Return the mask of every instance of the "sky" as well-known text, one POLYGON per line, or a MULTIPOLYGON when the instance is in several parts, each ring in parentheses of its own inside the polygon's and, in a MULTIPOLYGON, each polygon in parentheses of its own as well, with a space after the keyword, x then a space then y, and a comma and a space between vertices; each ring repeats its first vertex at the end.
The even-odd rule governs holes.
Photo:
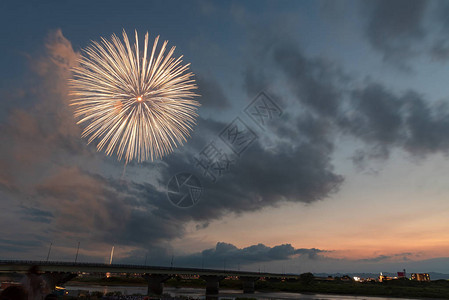
POLYGON ((400 271, 449 273, 449 89, 449 3, 442 1, 394 0, 348 1, 0 1, 0 259, 46 260, 51 245, 49 261, 74 261, 79 241, 78 262, 109 262, 110 250, 114 246, 114 262, 150 265, 219 268, 288 273, 318 272, 393 272, 400 271), (152 161, 126 163, 96 150, 96 143, 81 137, 82 125, 77 125, 70 102, 68 82, 85 48, 103 37, 107 39, 113 34, 121 35, 123 29, 131 35, 136 29, 141 40, 147 31, 151 41, 157 36, 176 47, 175 56, 190 64, 198 89, 200 107, 196 124, 188 141, 166 157, 152 161), (202 191, 191 208, 173 205, 167 193, 171 188, 170 181, 178 174, 192 174, 202 191), (211 144, 228 160, 223 172, 207 171, 198 162, 211 144), (244 146, 239 148, 226 142, 227 130, 237 124, 247 132, 244 146))

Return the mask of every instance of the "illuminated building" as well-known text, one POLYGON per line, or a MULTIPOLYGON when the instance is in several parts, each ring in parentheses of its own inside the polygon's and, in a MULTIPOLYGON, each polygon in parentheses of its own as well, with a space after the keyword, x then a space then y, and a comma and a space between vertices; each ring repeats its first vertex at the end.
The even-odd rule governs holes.
POLYGON ((420 281, 430 281, 430 275, 427 273, 412 273, 411 275, 411 279, 413 280, 420 281))

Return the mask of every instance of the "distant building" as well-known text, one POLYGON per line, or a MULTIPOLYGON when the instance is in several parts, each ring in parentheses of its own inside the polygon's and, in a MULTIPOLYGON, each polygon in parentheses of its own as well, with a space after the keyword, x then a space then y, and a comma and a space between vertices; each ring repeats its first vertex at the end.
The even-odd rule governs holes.
POLYGON ((405 269, 401 272, 397 272, 397 277, 398 279, 402 278, 406 278, 406 271, 405 269))
POLYGON ((427 273, 412 273, 411 275, 411 279, 413 280, 420 281, 430 281, 430 275, 427 273))
POLYGON ((398 277, 392 277, 384 275, 383 274, 381 271, 379 278, 378 276, 378 281, 381 282, 392 280, 398 279, 398 277))
POLYGON ((382 282, 394 279, 395 279, 397 278, 391 277, 384 275, 381 274, 378 279, 379 282, 382 282))

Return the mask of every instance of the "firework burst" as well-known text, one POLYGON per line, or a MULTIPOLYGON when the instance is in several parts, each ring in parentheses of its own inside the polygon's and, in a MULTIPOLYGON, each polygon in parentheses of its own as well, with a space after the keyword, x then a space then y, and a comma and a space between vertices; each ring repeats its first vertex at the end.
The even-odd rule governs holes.
POLYGON ((105 150, 107 155, 117 154, 119 160, 124 159, 127 163, 135 158, 138 162, 160 158, 172 152, 177 145, 182 145, 188 137, 197 116, 196 111, 200 104, 193 98, 197 96, 193 91, 196 87, 192 73, 187 71, 190 64, 182 65, 182 57, 173 58, 174 46, 165 54, 168 40, 157 50, 159 35, 155 40, 150 50, 147 31, 142 52, 139 46, 137 31, 135 33, 135 44, 131 45, 126 32, 123 30, 123 43, 114 33, 109 41, 101 37, 101 42, 92 42, 91 46, 85 49, 77 67, 73 68, 73 76, 69 81, 71 100, 71 105, 75 107, 75 116, 78 120, 77 124, 85 124, 82 137, 88 137, 88 143, 98 140, 97 151, 105 150))

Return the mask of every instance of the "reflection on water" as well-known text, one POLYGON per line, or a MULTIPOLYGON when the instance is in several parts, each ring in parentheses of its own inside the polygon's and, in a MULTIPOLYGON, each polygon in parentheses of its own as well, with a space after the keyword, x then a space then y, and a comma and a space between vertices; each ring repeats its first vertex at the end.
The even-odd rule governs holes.
MULTIPOLYGON (((366 296, 347 296, 335 295, 313 294, 283 293, 285 292, 257 292, 254 294, 243 294, 241 290, 221 290, 220 294, 216 297, 205 296, 205 289, 195 288, 184 288, 164 287, 164 294, 168 294, 173 297, 180 296, 184 296, 204 300, 234 300, 239 297, 254 298, 260 300, 294 299, 325 300, 385 300, 389 299, 394 300, 411 300, 413 299, 399 298, 370 297, 366 296)), ((85 286, 76 286, 66 285, 66 290, 87 290, 91 292, 95 291, 99 291, 103 293, 116 292, 120 292, 125 295, 141 294, 146 295, 147 291, 147 287, 114 286, 101 286, 97 285, 85 286)))

